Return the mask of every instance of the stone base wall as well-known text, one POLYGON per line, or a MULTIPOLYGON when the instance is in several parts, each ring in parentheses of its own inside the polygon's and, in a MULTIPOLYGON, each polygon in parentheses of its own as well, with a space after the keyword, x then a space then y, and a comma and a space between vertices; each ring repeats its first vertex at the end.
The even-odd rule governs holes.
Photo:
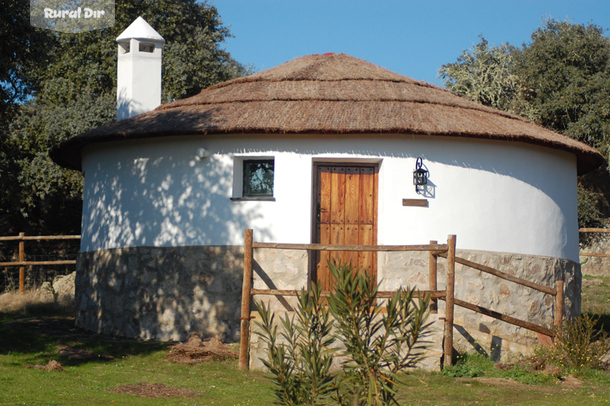
MULTIPOLYGON (((554 320, 554 297, 456 263, 455 293, 457 298, 527 321, 547 327, 552 327, 554 320)), ((569 317, 580 315, 581 281, 580 264, 563 259, 527 255, 466 250, 457 250, 457 256, 554 289, 556 280, 565 280, 564 316, 569 317)), ((540 341, 537 333, 455 306, 454 347, 459 353, 476 351, 497 360, 504 360, 518 354, 529 354, 540 341)), ((304 251, 261 250, 255 254, 255 261, 254 288, 299 289, 307 285, 307 257, 304 251), (269 285, 266 281, 273 281, 274 286, 269 285)), ((394 291, 401 287, 412 287, 422 290, 429 290, 429 254, 413 252, 379 252, 378 257, 378 277, 381 291, 394 291)), ((255 297, 255 301, 269 302, 272 309, 278 312, 291 311, 295 304, 294 297, 271 297, 262 295, 255 297)), ((263 364, 255 359, 264 355, 265 348, 260 348, 261 344, 256 337, 251 345, 251 366, 257 368, 263 364)), ((438 290, 446 289, 446 259, 438 258, 438 290)), ((445 314, 444 301, 438 301, 438 317, 442 320, 445 314)), ((435 370, 439 358, 435 356, 435 360, 427 368, 435 370)), ((442 329, 442 325, 434 326, 435 330, 442 329)))
POLYGON ((243 274, 243 247, 193 246, 169 248, 144 247, 93 251, 79 254, 77 265, 76 290, 76 326, 100 333, 163 341, 184 339, 192 331, 200 332, 205 336, 220 336, 225 340, 234 341, 239 340, 241 291, 243 274))
MULTIPOLYGON (((190 247, 160 248, 142 247, 81 253, 77 263, 76 292, 76 322, 78 326, 101 333, 160 340, 182 340, 193 330, 207 336, 220 335, 224 340, 239 341, 241 289, 243 272, 243 249, 239 247, 194 246, 190 247)), ((456 297, 517 318, 545 326, 553 326, 554 298, 550 296, 499 278, 456 264, 456 297)), ((564 306, 566 318, 580 314, 581 273, 579 264, 562 259, 513 254, 458 250, 458 256, 549 287, 554 287, 556 280, 565 279, 566 302, 564 306)), ((456 306, 454 339, 457 352, 478 351, 498 360, 517 353, 527 353, 539 342, 537 334, 456 306)), ((309 257, 307 251, 258 249, 254 253, 254 288, 299 289, 307 286, 309 257)), ((378 275, 381 290, 395 290, 401 286, 428 290, 428 253, 399 252, 379 253, 378 259, 378 275)), ((274 297, 258 295, 253 300, 270 303, 273 311, 292 312, 296 303, 295 297, 274 297)), ((438 289, 445 289, 446 259, 438 258, 438 289)), ((439 301, 439 318, 444 317, 444 301, 439 301)))
MULTIPOLYGON (((460 299, 525 321, 553 328, 555 297, 456 263, 455 276, 455 296, 460 299)), ((467 250, 457 250, 457 256, 479 264, 485 265, 514 276, 549 287, 554 288, 557 280, 565 280, 564 317, 571 317, 579 315, 581 310, 581 288, 582 278, 579 264, 564 259, 517 254, 501 253, 467 250)), ((540 341, 536 333, 460 307, 456 305, 454 317, 454 347, 459 353, 475 351, 488 356, 497 361, 506 359, 518 354, 529 354, 540 341)), ((379 278, 381 282, 381 290, 395 290, 403 285, 423 290, 429 289, 429 253, 379 253, 379 278)), ((438 290, 446 289, 446 259, 438 258, 438 290)), ((445 312, 444 301, 438 301, 439 316, 443 317, 445 312)))
MULTIPOLYGON (((583 275, 598 276, 605 276, 610 275, 610 258, 605 257, 587 256, 584 255, 580 257, 581 268, 583 275)), ((610 233, 588 233, 587 245, 580 251, 584 253, 601 254, 606 254, 610 253, 610 233)))

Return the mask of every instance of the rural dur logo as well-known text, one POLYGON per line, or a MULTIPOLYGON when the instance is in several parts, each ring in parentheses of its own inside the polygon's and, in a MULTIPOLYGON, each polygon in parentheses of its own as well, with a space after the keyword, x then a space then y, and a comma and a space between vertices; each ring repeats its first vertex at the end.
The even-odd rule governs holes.
POLYGON ((105 15, 105 10, 92 10, 89 8, 84 8, 84 13, 82 13, 83 9, 79 7, 75 10, 55 10, 48 8, 44 9, 44 19, 55 18, 81 18, 82 15, 85 18, 99 18, 105 15))
POLYGON ((113 0, 30 0, 30 22, 32 26, 57 31, 68 33, 77 33, 90 31, 104 28, 114 26, 115 22, 115 4, 113 0))

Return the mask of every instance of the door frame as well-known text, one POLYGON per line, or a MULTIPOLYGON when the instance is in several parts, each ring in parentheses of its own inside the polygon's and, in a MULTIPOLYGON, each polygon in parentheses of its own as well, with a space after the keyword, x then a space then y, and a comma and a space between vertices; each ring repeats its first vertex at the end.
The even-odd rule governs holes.
MULTIPOLYGON (((362 160, 354 159, 342 159, 326 159, 314 160, 312 166, 311 214, 311 230, 310 241, 316 244, 317 228, 317 198, 318 184, 317 171, 319 166, 342 166, 346 167, 351 166, 374 168, 374 174, 375 178, 374 187, 374 193, 375 197, 374 204, 374 208, 375 226, 373 230, 373 238, 376 245, 378 241, 379 202, 379 173, 382 160, 378 159, 373 160, 369 159, 362 160)), ((308 281, 316 281, 317 277, 317 251, 308 251, 308 281)), ((376 262, 376 274, 378 275, 377 264, 376 262)), ((374 260, 377 262, 377 255, 374 260)))

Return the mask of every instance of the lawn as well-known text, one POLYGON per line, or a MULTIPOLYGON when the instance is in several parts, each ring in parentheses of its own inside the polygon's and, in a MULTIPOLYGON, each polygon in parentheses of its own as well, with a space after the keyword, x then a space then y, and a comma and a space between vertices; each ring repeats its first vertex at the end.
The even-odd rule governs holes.
MULTIPOLYGON (((213 361, 192 365, 173 364, 165 360, 169 345, 96 335, 74 328, 69 309, 41 304, 20 304, 17 308, 4 306, 0 300, 0 405, 132 405, 268 405, 274 403, 273 386, 267 374, 238 371, 236 360, 213 361), (71 359, 59 353, 63 346, 97 355, 83 359, 71 359), (27 366, 36 365, 46 366, 52 360, 59 361, 64 371, 49 371, 27 366), (124 385, 133 385, 134 390, 148 388, 145 393, 162 397, 145 398, 130 394, 124 385), (116 393, 117 388, 123 388, 123 393, 116 393)), ((491 361, 472 356, 452 374, 430 373, 415 371, 403 376, 398 399, 401 405, 585 405, 610 404, 610 377, 607 373, 589 370, 557 379, 547 375, 533 374, 518 370, 504 372, 494 367, 491 361)), ((602 282, 584 282, 583 310, 604 315, 607 319, 609 313, 610 278, 601 278, 602 282)))

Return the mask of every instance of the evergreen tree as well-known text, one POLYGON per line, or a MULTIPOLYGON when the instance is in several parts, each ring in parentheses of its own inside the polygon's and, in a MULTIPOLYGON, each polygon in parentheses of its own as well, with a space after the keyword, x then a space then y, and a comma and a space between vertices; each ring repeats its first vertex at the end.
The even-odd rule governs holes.
MULTIPOLYGON (((600 150, 610 162, 610 64, 610 39, 604 36, 604 29, 593 24, 586 25, 548 19, 532 35, 532 41, 517 49, 507 44, 491 48, 485 39, 470 50, 465 50, 455 63, 443 65, 438 74, 445 82, 445 87, 456 94, 487 105, 514 112, 528 118, 535 123, 586 143, 600 150)), ((578 199, 579 203, 579 221, 581 225, 589 225, 596 222, 600 214, 610 215, 610 189, 604 185, 610 180, 607 167, 580 179, 578 199)))
POLYGON ((538 124, 586 143, 601 150, 607 157, 610 151, 606 137, 610 129, 610 43, 602 28, 593 24, 583 25, 549 19, 532 34, 532 42, 515 52, 515 67, 514 72, 519 78, 522 88, 519 103, 519 112, 538 124))
MULTIPOLYGON (((27 26, 28 37, 27 55, 43 55, 37 59, 24 57, 26 62, 32 66, 24 86, 20 101, 29 98, 26 104, 15 104, 13 114, 1 122, 0 174, 4 188, 0 196, 0 217, 6 230, 49 233, 80 233, 80 208, 82 204, 82 178, 80 173, 62 168, 50 161, 47 151, 55 144, 116 119, 116 104, 117 46, 115 39, 140 15, 164 37, 162 101, 166 102, 190 96, 213 84, 247 74, 251 71, 233 59, 220 45, 231 33, 224 27, 215 6, 194 0, 116 0, 115 25, 106 29, 74 34, 51 32, 27 26)), ((25 3, 21 0, 16 0, 12 3, 25 3)))
POLYGON ((511 110, 513 101, 519 90, 517 78, 512 72, 513 67, 512 46, 505 44, 495 47, 490 47, 488 41, 480 35, 480 42, 469 49, 462 52, 455 63, 450 63, 442 66, 439 70, 439 77, 444 80, 444 86, 453 93, 488 106, 504 110, 511 110))

